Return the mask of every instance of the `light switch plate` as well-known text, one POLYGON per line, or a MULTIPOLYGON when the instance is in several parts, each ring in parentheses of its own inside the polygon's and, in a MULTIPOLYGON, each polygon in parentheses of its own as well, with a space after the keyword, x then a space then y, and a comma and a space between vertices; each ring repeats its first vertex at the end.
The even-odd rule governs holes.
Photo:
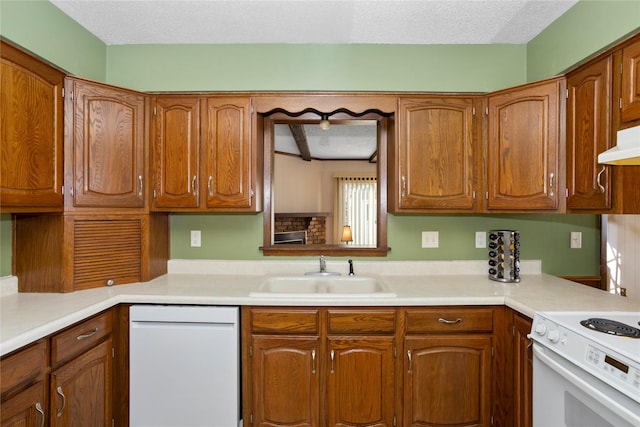
POLYGON ((486 248, 487 243, 486 242, 486 232, 482 231, 476 231, 475 236, 475 248, 486 248))
POLYGON ((580 232, 571 232, 571 237, 570 248, 572 248, 577 249, 582 248, 582 233, 580 232))
POLYGON ((437 231, 423 231, 422 234, 422 248, 438 248, 439 246, 439 232, 437 231))
POLYGON ((190 235, 190 241, 191 247, 201 247, 201 231, 199 230, 191 230, 190 235))

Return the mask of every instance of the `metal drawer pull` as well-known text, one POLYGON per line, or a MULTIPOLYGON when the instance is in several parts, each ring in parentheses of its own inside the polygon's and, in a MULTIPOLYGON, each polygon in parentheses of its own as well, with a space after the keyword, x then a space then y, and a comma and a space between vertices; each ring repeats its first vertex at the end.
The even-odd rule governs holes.
POLYGON ((439 317, 438 322, 446 324, 457 324, 462 322, 462 318, 458 318, 454 320, 449 320, 444 318, 440 318, 439 317))
POLYGON ((554 183, 554 178, 555 176, 553 172, 549 174, 549 194, 552 198, 554 195, 554 189, 553 191, 554 183))
POLYGON ((80 341, 88 338, 94 335, 98 332, 98 328, 96 326, 93 331, 82 334, 76 337, 77 340, 80 341))
POLYGON ((315 362, 316 360, 316 352, 314 348, 311 352, 312 360, 312 373, 315 374, 316 372, 315 362))
POLYGON ((526 355, 526 357, 530 365, 533 365, 532 352, 533 341, 531 339, 528 344, 525 351, 526 355))
POLYGON ((39 425, 40 427, 44 427, 45 421, 45 414, 40 402, 37 402, 35 406, 35 410, 39 413, 41 417, 41 421, 39 425))
POLYGON ((56 390, 58 395, 62 398, 62 404, 61 408, 57 411, 56 416, 57 418, 61 417, 64 409, 66 405, 66 398, 63 391, 61 386, 58 386, 56 390))
POLYGON ((209 176, 207 185, 208 191, 209 196, 213 196, 213 176, 209 176))
POLYGON ((192 194, 195 195, 196 195, 196 186, 197 176, 194 175, 192 179, 191 187, 192 189, 192 194))
POLYGON ((412 354, 411 350, 409 350, 407 351, 408 361, 408 367, 407 372, 410 373, 412 372, 412 354))
POLYGON ((139 187, 138 196, 142 196, 143 194, 143 179, 142 175, 139 175, 138 179, 139 183, 139 187))
POLYGON ((334 350, 331 350, 330 353, 331 363, 331 367, 330 372, 333 373, 334 373, 334 359, 335 355, 334 350))
POLYGON ((604 172, 605 172, 607 166, 603 165, 601 170, 597 175, 597 185, 599 188, 601 193, 605 194, 605 188, 602 184, 601 181, 601 177, 604 172))

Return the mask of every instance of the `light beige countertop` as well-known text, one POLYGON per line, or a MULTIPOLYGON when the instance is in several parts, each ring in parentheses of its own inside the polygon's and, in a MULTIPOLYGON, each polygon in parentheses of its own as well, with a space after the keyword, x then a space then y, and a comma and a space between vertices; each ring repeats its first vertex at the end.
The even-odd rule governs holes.
MULTIPOLYGON (((269 276, 298 276, 307 271, 317 270, 317 263, 308 261, 191 261, 171 260, 168 274, 147 282, 92 289, 63 294, 51 293, 19 293, 4 289, 0 298, 0 355, 3 355, 120 303, 232 305, 327 306, 423 306, 446 305, 506 305, 529 317, 536 311, 640 311, 638 304, 621 297, 542 273, 538 261, 522 261, 521 283, 501 283, 487 279, 485 261, 378 261, 355 262, 356 275, 380 277, 398 296, 391 298, 337 298, 332 296, 307 298, 264 297, 258 298, 248 296, 269 276)), ((347 274, 346 261, 328 261, 326 269, 347 274)), ((14 279, 4 279, 0 287, 10 288, 15 286, 14 279)))

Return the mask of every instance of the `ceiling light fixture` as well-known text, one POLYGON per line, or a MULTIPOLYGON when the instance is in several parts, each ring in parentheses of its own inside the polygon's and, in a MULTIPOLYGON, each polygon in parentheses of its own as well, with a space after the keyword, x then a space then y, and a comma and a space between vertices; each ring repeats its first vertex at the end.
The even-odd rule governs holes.
POLYGON ((319 123, 319 128, 323 130, 328 130, 330 127, 329 115, 323 114, 319 123))

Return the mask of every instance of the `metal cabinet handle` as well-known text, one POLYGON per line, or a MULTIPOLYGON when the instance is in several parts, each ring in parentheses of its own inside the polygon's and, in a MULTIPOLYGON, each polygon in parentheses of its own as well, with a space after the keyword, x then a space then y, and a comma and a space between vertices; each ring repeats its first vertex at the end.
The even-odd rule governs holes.
POLYGON ((401 187, 402 185, 401 192, 401 196, 404 197, 406 196, 406 179, 404 175, 401 178, 401 187))
POLYGON ((139 175, 138 177, 139 187, 138 196, 142 196, 143 194, 143 179, 142 175, 139 175))
POLYGON ((444 318, 440 318, 439 317, 438 322, 445 324, 456 324, 461 323, 463 319, 461 318, 457 318, 454 320, 449 320, 444 318))
POLYGON ((196 186, 197 176, 194 175, 192 179, 191 187, 192 189, 192 193, 195 197, 196 193, 196 186))
POLYGON ((66 405, 66 398, 64 394, 63 390, 61 386, 58 386, 56 390, 58 395, 62 398, 62 404, 61 408, 57 411, 56 416, 57 418, 61 417, 64 409, 66 405))
POLYGON ((526 348, 525 352, 527 360, 531 366, 532 364, 533 366, 532 351, 533 341, 531 340, 530 339, 529 343, 526 348))
POLYGON ((549 194, 550 196, 554 196, 554 192, 553 188, 554 184, 554 178, 555 176, 553 172, 549 174, 549 194))
POLYGON ((334 373, 334 361, 335 355, 334 350, 331 350, 330 353, 331 363, 331 367, 330 372, 333 373, 334 373))
POLYGON ((45 415, 44 411, 40 402, 37 402, 35 406, 35 410, 40 414, 41 420, 39 426, 40 427, 44 427, 45 423, 45 415))
POLYGON ((601 181, 601 177, 603 173, 604 173, 606 169, 606 165, 603 165, 601 170, 600 171, 597 175, 597 185, 599 188, 601 193, 604 194, 606 189, 605 188, 602 184, 601 181))
POLYGON ((88 338, 94 335, 98 332, 98 328, 96 326, 93 331, 82 334, 76 337, 77 340, 80 341, 88 338))
POLYGON ((315 364, 316 360, 316 351, 314 348, 311 352, 312 360, 312 373, 315 374, 316 372, 316 368, 315 364))
POLYGON ((407 351, 408 363, 408 367, 407 372, 410 373, 412 372, 412 351, 410 350, 407 351))
POLYGON ((213 196, 213 176, 209 176, 207 185, 208 191, 209 196, 213 196))

